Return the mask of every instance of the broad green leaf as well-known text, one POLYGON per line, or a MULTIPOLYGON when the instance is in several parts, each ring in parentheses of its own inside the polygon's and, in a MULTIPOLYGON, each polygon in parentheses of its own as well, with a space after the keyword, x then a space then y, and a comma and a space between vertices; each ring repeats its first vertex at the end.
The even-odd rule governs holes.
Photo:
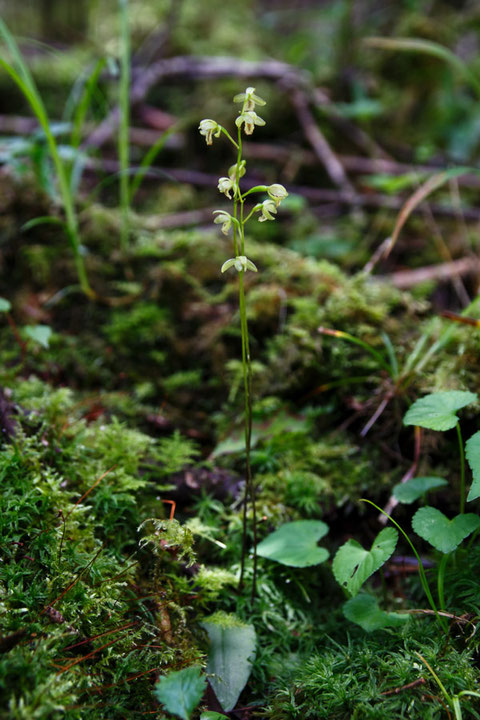
POLYGON ((404 418, 404 425, 414 425, 438 431, 445 431, 454 428, 458 422, 457 411, 474 402, 478 399, 477 394, 466 391, 444 391, 427 395, 417 400, 409 409, 404 418))
POLYGON ((49 347, 49 343, 52 333, 51 327, 44 325, 36 325, 34 326, 25 326, 23 330, 26 336, 33 341, 41 345, 42 347, 47 348, 49 347))
POLYGON ((2 297, 0 297, 0 312, 9 312, 11 309, 11 303, 6 299, 2 297))
POLYGON ((184 720, 190 720, 191 714, 200 702, 205 691, 207 684, 205 678, 201 675, 202 671, 200 667, 196 666, 192 666, 176 672, 172 672, 165 676, 159 679, 154 689, 154 693, 157 698, 169 713, 176 715, 184 720))
POLYGON ((471 501, 480 497, 480 431, 478 431, 465 443, 465 451, 466 457, 472 471, 473 477, 473 481, 466 501, 471 501))
POLYGON ((200 719, 201 720, 228 720, 227 716, 223 714, 213 711, 206 711, 201 714, 200 719))
POLYGON ((366 550, 355 540, 351 539, 339 548, 333 561, 332 569, 337 582, 349 591, 351 595, 356 595, 365 581, 385 563, 394 552, 398 538, 398 532, 392 528, 386 528, 379 533, 370 550, 366 550))
POLYGON ((430 490, 436 489, 449 484, 444 478, 427 476, 429 477, 415 477, 403 483, 395 485, 393 489, 393 496, 401 503, 409 504, 414 502, 430 490))
POLYGON ((419 509, 415 514, 412 520, 412 526, 414 531, 421 537, 428 542, 436 549, 443 553, 449 553, 456 549, 464 539, 477 529, 480 528, 480 516, 471 513, 467 514, 461 514, 450 520, 438 509, 431 507, 425 507, 419 509))
POLYGON ((246 684, 250 675, 252 663, 255 658, 256 644, 256 634, 253 626, 242 622, 233 614, 218 612, 206 619, 201 624, 208 634, 210 645, 207 668, 207 672, 211 675, 210 682, 223 709, 228 712, 234 708, 240 695, 246 684))
POLYGON ((346 618, 362 627, 365 631, 370 632, 384 628, 398 626, 409 620, 408 615, 384 611, 379 608, 376 598, 365 593, 362 593, 349 599, 343 606, 343 612, 346 618))
POLYGON ((330 556, 326 549, 318 546, 317 542, 328 533, 329 527, 321 521, 312 520, 290 522, 285 524, 265 538, 257 547, 257 554, 267 559, 274 560, 282 564, 295 567, 306 567, 318 564, 325 561, 330 556))

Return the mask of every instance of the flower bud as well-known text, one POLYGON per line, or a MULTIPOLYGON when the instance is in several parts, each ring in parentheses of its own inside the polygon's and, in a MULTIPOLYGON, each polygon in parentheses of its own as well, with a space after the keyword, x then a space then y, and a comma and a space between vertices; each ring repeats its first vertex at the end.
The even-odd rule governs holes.
POLYGON ((285 187, 280 184, 276 183, 267 187, 267 192, 270 198, 274 201, 277 208, 281 201, 287 197, 288 193, 285 187))
POLYGON ((221 130, 221 126, 215 121, 211 119, 203 119, 199 125, 199 130, 201 135, 205 136, 207 145, 212 145, 212 138, 213 136, 217 138, 220 136, 221 130))
MULTIPOLYGON (((228 171, 228 175, 232 180, 236 180, 237 174, 237 164, 235 164, 230 167, 228 171)), ((241 160, 239 167, 238 177, 240 178, 244 176, 246 172, 245 165, 246 167, 246 162, 245 160, 241 160)))

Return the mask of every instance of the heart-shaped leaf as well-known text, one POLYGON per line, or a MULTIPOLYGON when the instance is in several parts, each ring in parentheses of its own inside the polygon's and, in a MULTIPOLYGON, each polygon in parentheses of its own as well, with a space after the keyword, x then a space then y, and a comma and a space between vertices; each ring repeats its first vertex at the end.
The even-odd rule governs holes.
POLYGON ((403 421, 405 425, 414 425, 439 431, 445 431, 454 428, 458 422, 457 411, 474 402, 478 399, 477 394, 466 391, 444 391, 427 395, 419 399, 410 407, 405 416, 403 421))
POLYGON ((165 676, 160 678, 155 686, 154 693, 158 699, 169 713, 176 715, 184 720, 190 720, 191 714, 201 700, 207 685, 205 678, 201 675, 202 671, 200 667, 196 666, 191 666, 176 672, 172 672, 165 676))
POLYGON ((471 501, 480 497, 480 431, 474 434, 465 444, 465 453, 473 475, 473 481, 466 501, 471 501))
POLYGON ((376 598, 365 593, 361 593, 349 599, 343 606, 343 612, 346 618, 362 627, 366 632, 371 632, 382 628, 399 626, 409 620, 409 615, 383 611, 379 607, 376 598))
POLYGON ((436 549, 445 554, 449 553, 456 549, 465 538, 469 536, 472 532, 480 527, 480 516, 471 513, 458 515, 450 520, 443 513, 437 509, 432 507, 425 507, 419 509, 415 514, 412 520, 412 526, 414 531, 421 537, 428 542, 436 549))
POLYGON ((430 477, 418 477, 412 478, 404 483, 401 483, 394 486, 393 491, 394 497, 401 503, 409 504, 414 502, 425 494, 430 490, 439 488, 448 484, 444 478, 430 477))
POLYGON ((52 333, 51 327, 44 325, 36 325, 34 326, 25 326, 23 330, 26 336, 33 341, 41 345, 42 347, 47 348, 49 347, 49 343, 52 333))
POLYGON ((392 528, 386 528, 379 533, 370 550, 366 550, 356 541, 352 539, 339 548, 333 562, 332 569, 337 582, 348 590, 352 595, 356 595, 365 581, 388 560, 395 550, 398 538, 398 532, 392 528))
POLYGON ((329 529, 327 525, 321 521, 313 520, 304 520, 286 523, 268 536, 257 546, 257 554, 262 557, 273 560, 285 565, 296 567, 307 567, 324 562, 329 556, 328 550, 317 545, 318 540, 325 536, 329 529))
POLYGON ((223 709, 228 712, 234 708, 240 695, 248 680, 255 655, 256 645, 256 634, 253 626, 242 622, 235 615, 219 612, 206 619, 201 625, 207 632, 210 642, 210 648, 208 657, 207 672, 212 675, 210 682, 223 709))

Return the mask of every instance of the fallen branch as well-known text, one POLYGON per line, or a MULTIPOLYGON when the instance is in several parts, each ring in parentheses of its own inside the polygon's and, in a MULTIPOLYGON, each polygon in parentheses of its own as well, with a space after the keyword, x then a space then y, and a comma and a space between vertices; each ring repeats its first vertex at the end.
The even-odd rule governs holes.
POLYGON ((449 280, 456 276, 465 276, 480 273, 480 259, 473 257, 466 257, 453 261, 410 270, 399 271, 386 275, 377 275, 376 279, 391 284, 400 289, 407 289, 428 281, 434 281, 449 280))

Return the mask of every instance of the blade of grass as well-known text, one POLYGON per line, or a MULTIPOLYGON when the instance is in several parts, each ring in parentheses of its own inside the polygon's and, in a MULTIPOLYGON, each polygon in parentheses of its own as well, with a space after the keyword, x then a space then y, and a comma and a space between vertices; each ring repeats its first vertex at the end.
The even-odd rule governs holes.
POLYGON ((413 38, 398 38, 370 37, 363 40, 367 46, 379 49, 404 52, 412 52, 430 55, 444 61, 455 69, 455 70, 465 81, 469 83, 480 99, 480 82, 463 61, 449 49, 438 43, 426 40, 413 38))
POLYGON ((130 117, 130 87, 131 75, 130 64, 131 60, 130 39, 128 20, 128 0, 119 0, 121 50, 120 69, 120 92, 119 103, 120 115, 118 139, 118 151, 120 167, 120 203, 122 215, 122 222, 120 236, 120 241, 122 252, 126 251, 129 239, 129 220, 130 200, 129 177, 128 171, 129 165, 129 139, 130 117))
POLYGON ((44 132, 57 176, 58 183, 66 217, 67 234, 73 250, 75 264, 81 288, 88 297, 94 297, 94 293, 90 286, 87 276, 84 262, 81 252, 81 245, 75 208, 64 164, 60 155, 55 137, 52 131, 45 107, 28 68, 25 63, 16 43, 6 24, 0 19, 0 38, 4 41, 14 60, 16 67, 0 57, 0 65, 8 74, 20 90, 30 105, 44 132))
POLYGON ((169 137, 175 132, 176 132, 183 123, 180 121, 164 132, 150 148, 144 156, 138 168, 135 173, 130 186, 129 195, 129 202, 131 203, 139 189, 146 174, 149 170, 156 157, 165 145, 169 137))

